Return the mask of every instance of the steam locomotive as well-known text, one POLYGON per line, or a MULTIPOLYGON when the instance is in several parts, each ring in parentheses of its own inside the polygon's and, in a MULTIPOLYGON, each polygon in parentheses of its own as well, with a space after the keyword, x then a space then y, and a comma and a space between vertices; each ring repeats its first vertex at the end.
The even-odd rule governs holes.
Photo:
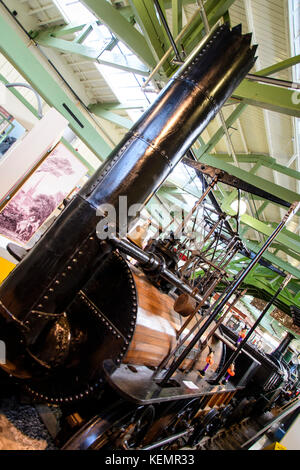
MULTIPOLYGON (((246 397, 263 396, 265 400, 260 409, 269 408, 279 397, 279 392, 289 385, 291 374, 278 355, 267 358, 249 346, 245 347, 235 362, 235 376, 225 383, 213 384, 208 379, 222 367, 235 343, 234 334, 224 327, 213 332, 214 321, 188 352, 172 377, 166 380, 171 352, 176 357, 187 348, 198 327, 202 328, 210 311, 204 301, 204 297, 179 276, 167 255, 173 256, 175 251, 142 250, 127 240, 118 238, 120 227, 116 226, 108 239, 100 240, 96 232, 99 222, 106 226, 104 205, 111 204, 118 212, 120 196, 127 195, 127 205, 144 204, 149 200, 254 64, 256 46, 250 47, 251 35, 242 35, 240 26, 231 29, 223 24, 205 37, 191 57, 186 61, 153 103, 100 168, 74 197, 40 240, 24 257, 0 287, 0 334, 7 347, 7 361, 0 366, 37 401, 61 406, 66 424, 64 449, 108 448, 125 449, 173 448, 183 441, 195 446, 206 432, 213 432, 225 423, 235 407, 246 397), (185 295, 192 304, 188 327, 177 307, 179 295, 185 295), (203 376, 207 354, 214 350, 214 360, 207 375, 203 376), (136 266, 127 259, 128 255, 139 262, 136 266), (198 316, 191 314, 197 304, 198 316), (170 286, 176 288, 175 294, 168 290, 170 286), (164 286, 153 279, 166 281, 164 286)), ((296 390, 299 385, 299 375, 296 371, 292 387, 296 390)), ((281 354, 288 344, 290 337, 280 348, 281 354)))

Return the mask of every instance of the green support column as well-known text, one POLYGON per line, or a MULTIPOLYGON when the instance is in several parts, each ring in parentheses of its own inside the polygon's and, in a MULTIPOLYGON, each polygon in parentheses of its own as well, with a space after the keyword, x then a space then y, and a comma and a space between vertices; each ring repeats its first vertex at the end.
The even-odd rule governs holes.
MULTIPOLYGON (((150 49, 152 49, 157 62, 160 60, 170 46, 170 44, 163 27, 160 23, 157 15, 154 3, 146 0, 129 0, 134 14, 137 21, 142 31, 150 49)), ((166 72, 169 68, 169 64, 167 61, 161 68, 166 72)))
POLYGON ((103 161, 111 151, 111 147, 106 142, 99 134, 89 121, 80 111, 63 90, 61 85, 51 76, 25 43, 5 19, 1 15, 0 20, 0 51, 7 59, 32 86, 50 106, 55 108, 58 111, 68 120, 70 127, 75 133, 90 149, 99 159, 103 161))
POLYGON ((172 33, 174 38, 177 37, 180 32, 182 28, 182 0, 172 0, 172 33))

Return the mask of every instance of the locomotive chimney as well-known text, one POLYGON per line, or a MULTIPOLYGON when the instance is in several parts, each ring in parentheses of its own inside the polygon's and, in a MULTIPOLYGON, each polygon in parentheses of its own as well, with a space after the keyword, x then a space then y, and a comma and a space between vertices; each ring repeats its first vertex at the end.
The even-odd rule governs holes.
POLYGON ((286 336, 281 342, 278 346, 271 354, 272 357, 280 361, 282 357, 283 356, 292 340, 296 338, 289 332, 288 332, 286 336))

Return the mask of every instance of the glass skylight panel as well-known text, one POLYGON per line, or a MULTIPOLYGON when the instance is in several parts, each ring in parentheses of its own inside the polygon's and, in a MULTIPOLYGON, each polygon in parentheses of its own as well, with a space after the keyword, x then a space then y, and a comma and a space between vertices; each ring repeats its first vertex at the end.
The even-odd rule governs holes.
MULTIPOLYGON (((146 67, 128 47, 120 41, 112 42, 116 39, 106 26, 102 24, 96 25, 97 19, 80 1, 64 0, 55 0, 55 2, 64 13, 67 21, 77 24, 90 23, 95 23, 94 30, 88 35, 83 44, 92 48, 99 52, 99 59, 135 69, 146 71, 146 67), (111 51, 108 45, 112 46, 111 51)), ((143 112, 155 98, 157 94, 155 90, 145 91, 142 89, 143 81, 143 77, 129 71, 125 72, 114 67, 99 64, 95 64, 111 89, 119 101, 126 106, 134 106, 141 109, 129 109, 128 114, 133 121, 137 120, 143 112)))

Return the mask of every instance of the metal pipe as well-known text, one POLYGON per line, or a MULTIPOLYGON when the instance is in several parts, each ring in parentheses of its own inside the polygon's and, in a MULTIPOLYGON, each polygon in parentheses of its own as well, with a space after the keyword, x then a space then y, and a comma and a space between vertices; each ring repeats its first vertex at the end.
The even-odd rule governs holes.
POLYGON ((182 59, 180 54, 173 37, 170 30, 167 22, 164 15, 158 0, 154 0, 154 3, 157 10, 159 16, 162 22, 164 28, 170 41, 172 47, 175 53, 176 59, 181 62, 182 62, 182 59))
POLYGON ((283 282, 276 292, 272 297, 268 303, 247 334, 226 362, 218 374, 217 377, 213 378, 210 382, 215 384, 219 383, 223 376, 226 372, 231 363, 235 360, 254 331, 269 310, 275 300, 283 289, 287 285, 290 280, 292 276, 288 275, 283 282))
POLYGON ((173 435, 173 436, 168 437, 156 442, 143 447, 138 450, 151 450, 160 447, 164 445, 172 442, 176 440, 189 434, 194 431, 194 428, 192 427, 187 430, 183 431, 173 435))
POLYGON ((154 273, 157 271, 161 277, 168 281, 174 286, 183 292, 188 294, 194 298, 198 302, 202 302, 203 298, 197 293, 194 293, 194 288, 185 283, 185 282, 176 276, 173 272, 166 268, 163 261, 155 255, 151 253, 147 253, 143 251, 143 250, 132 244, 127 240, 115 237, 111 237, 110 240, 117 248, 126 254, 134 258, 142 264, 144 269, 149 272, 154 273))
POLYGON ((231 296, 241 284, 250 271, 257 263, 272 242, 294 214, 300 209, 300 202, 294 202, 280 223, 267 240, 263 246, 245 269, 245 270, 241 272, 237 279, 228 293, 218 305, 215 310, 201 328, 192 340, 189 345, 171 366, 160 383, 165 384, 178 368, 200 338, 224 307, 231 296))
POLYGON ((250 80, 252 81, 265 83, 270 84, 277 86, 293 89, 300 89, 300 83, 293 82, 285 80, 272 78, 264 76, 252 74, 247 74, 245 78, 250 80))
POLYGON ((29 84, 25 83, 21 83, 17 82, 19 83, 9 83, 5 85, 7 88, 16 87, 25 87, 31 90, 36 96, 38 104, 38 115, 41 119, 43 117, 42 106, 41 98, 34 88, 32 88, 29 84))

